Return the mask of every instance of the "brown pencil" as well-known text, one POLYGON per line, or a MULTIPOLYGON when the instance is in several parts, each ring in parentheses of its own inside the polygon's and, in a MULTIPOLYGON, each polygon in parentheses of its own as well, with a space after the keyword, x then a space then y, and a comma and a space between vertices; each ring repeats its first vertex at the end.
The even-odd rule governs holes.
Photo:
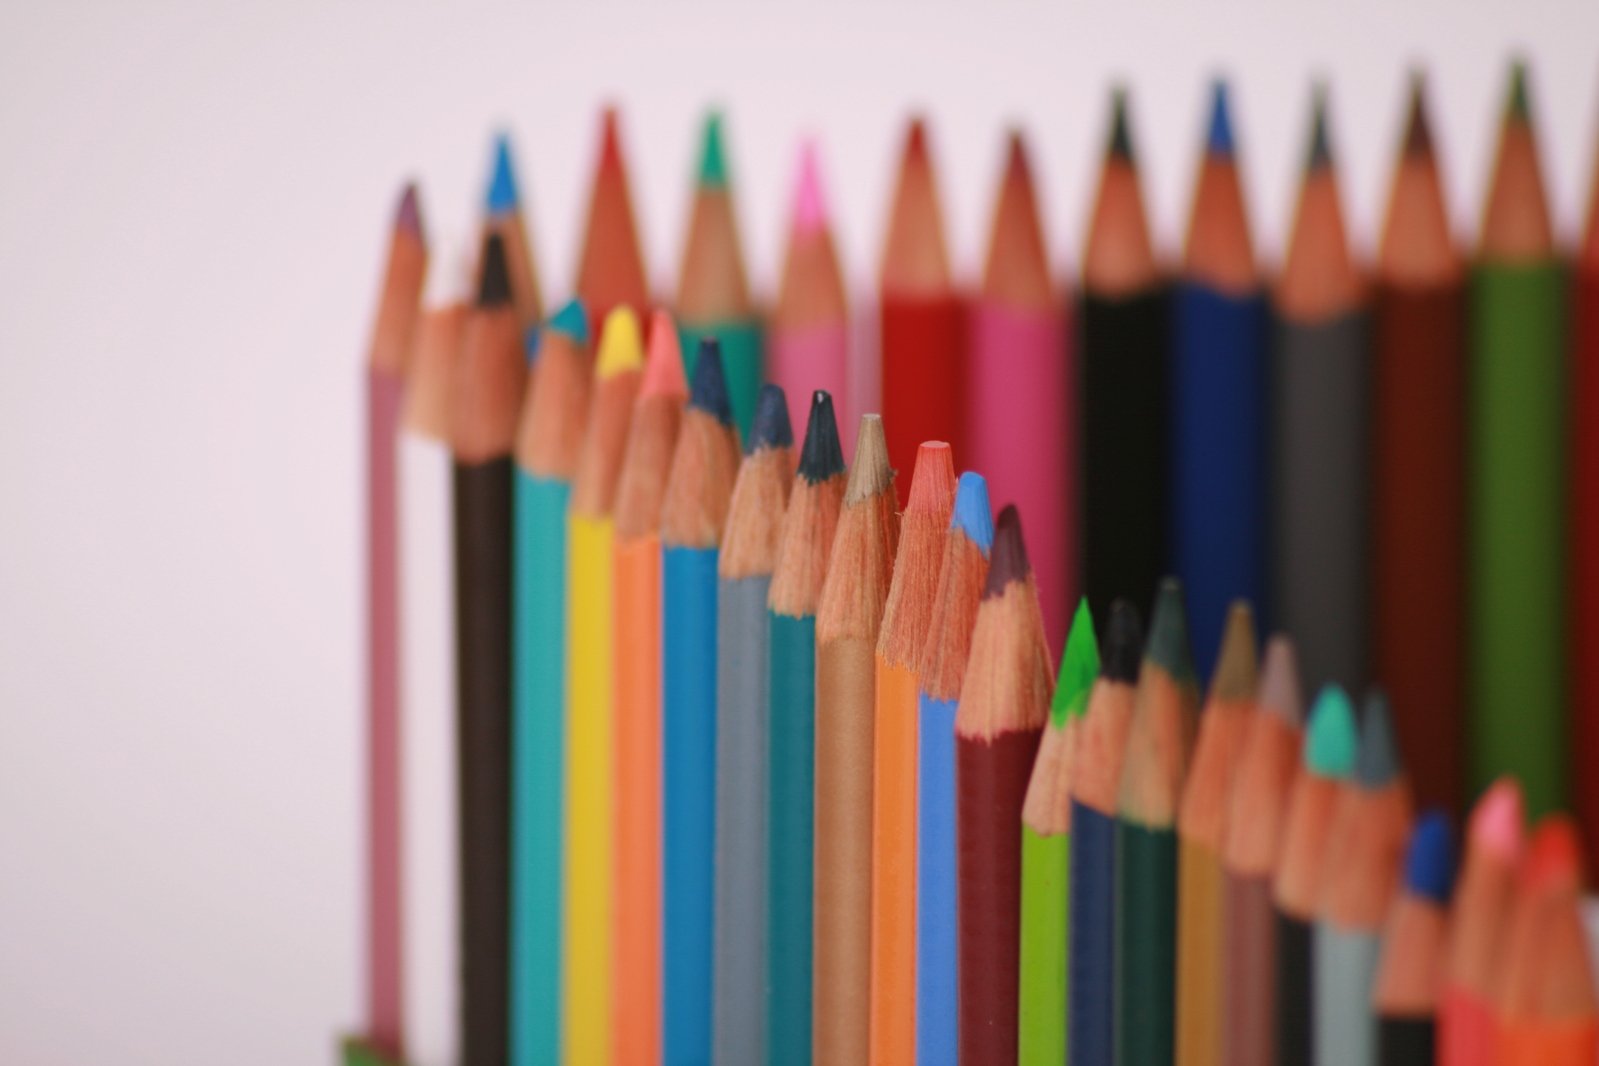
POLYGON ((996 520, 990 567, 973 632, 971 651, 956 718, 957 830, 959 900, 958 1039, 960 1061, 970 1063, 1016 1062, 1020 949, 1022 807, 1053 692, 1053 666, 1044 635, 1042 613, 1015 506, 1006 506, 996 520))
POLYGON ((813 993, 813 1052, 815 1061, 850 1066, 869 1062, 870 946, 875 673, 874 658, 882 614, 891 579, 898 532, 893 471, 889 464, 881 417, 866 414, 862 419, 816 621, 815 866, 813 993))

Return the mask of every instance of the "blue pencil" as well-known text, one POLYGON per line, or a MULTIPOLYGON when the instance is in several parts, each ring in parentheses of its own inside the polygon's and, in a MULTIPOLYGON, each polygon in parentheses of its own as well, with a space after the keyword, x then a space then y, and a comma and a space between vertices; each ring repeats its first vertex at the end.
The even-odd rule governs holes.
POLYGON ((959 477, 948 539, 945 543, 935 602, 934 623, 917 668, 923 690, 919 693, 918 728, 916 946, 916 1055, 918 1066, 954 1066, 957 1060, 957 866, 954 720, 993 538, 992 516, 985 479, 968 471, 959 477))
POLYGON ((1266 504, 1267 490, 1266 431, 1268 315, 1251 252, 1224 83, 1216 83, 1208 138, 1190 225, 1183 277, 1175 291, 1173 336, 1170 459, 1172 568, 1186 590, 1195 662, 1206 675, 1216 659, 1229 602, 1242 597, 1260 609, 1266 604, 1266 504))
POLYGON ((663 871, 663 1060, 666 1066, 705 1066, 711 1058, 717 684, 718 588, 719 542, 740 455, 717 344, 708 340, 700 351, 664 497, 661 520, 662 559, 663 871))

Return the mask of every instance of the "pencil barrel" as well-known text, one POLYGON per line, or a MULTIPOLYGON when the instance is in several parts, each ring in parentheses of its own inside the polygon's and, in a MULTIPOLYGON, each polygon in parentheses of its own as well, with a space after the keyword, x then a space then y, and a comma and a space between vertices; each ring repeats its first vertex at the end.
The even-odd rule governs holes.
POLYGON ((1113 1061, 1117 990, 1114 974, 1116 930, 1116 828, 1114 819, 1074 799, 1072 806, 1072 833, 1070 891, 1070 955, 1068 1040, 1070 1062, 1099 1063, 1113 1061))
POLYGON ((848 324, 828 324, 782 330, 774 329, 771 334, 767 372, 769 380, 784 390, 792 426, 801 427, 807 424, 812 395, 817 390, 828 391, 836 410, 848 412, 850 401, 850 332, 848 324))
POLYGON ((769 612, 770 670, 769 816, 770 826, 767 923, 768 947, 766 1062, 771 1066, 809 1066, 811 1055, 813 848, 814 833, 815 665, 815 616, 796 617, 769 612))
POLYGON ((1177 1066, 1215 1066, 1226 1061, 1221 1056, 1222 1025, 1223 935, 1223 876, 1218 855, 1211 848, 1188 840, 1179 840, 1179 914, 1177 955, 1176 1060, 1177 1066))
MULTIPOLYGON (((712 322, 685 322, 680 326, 681 344, 687 375, 691 381, 701 341, 710 337, 718 340, 728 395, 741 443, 748 440, 760 386, 765 380, 764 329, 757 319, 738 319, 712 322)), ((803 417, 793 425, 805 425, 803 417)))
POLYGON ((1571 587, 1574 599, 1571 636, 1573 737, 1570 745, 1576 809, 1587 846, 1587 870, 1599 871, 1599 776, 1591 772, 1592 753, 1599 750, 1599 655, 1592 650, 1599 647, 1599 548, 1599 452, 1599 264, 1591 260, 1578 276, 1573 354, 1572 488, 1571 587))
POLYGON ((957 828, 955 778, 956 761, 954 724, 958 703, 954 700, 939 700, 924 693, 919 696, 916 927, 916 1061, 919 1066, 953 1066, 957 1061, 958 1017, 958 982, 957 828))
POLYGON ((1378 1066, 1435 1066, 1435 1027, 1432 1017, 1385 1017, 1380 1020, 1377 1028, 1378 1066))
POLYGON ((1376 934, 1339 928, 1321 921, 1314 928, 1313 1029, 1314 1060, 1319 1063, 1339 1062, 1354 1066, 1371 1066, 1376 1062, 1377 1044, 1376 1019, 1372 1004, 1372 992, 1379 960, 1380 940, 1376 934))
POLYGON ((1269 878, 1239 875, 1231 872, 1225 873, 1224 904, 1226 931, 1222 991, 1223 1033, 1223 1061, 1231 1066, 1271 1066, 1274 1061, 1277 984, 1276 977, 1276 926, 1269 878))
POLYGON ((1275 913, 1276 977, 1276 1061, 1279 1066, 1308 1066, 1313 1060, 1312 1006, 1314 1001, 1313 930, 1310 923, 1285 914, 1279 910, 1275 913))
POLYGON ((1175 1025, 1178 850, 1175 833, 1170 828, 1152 829, 1120 820, 1116 832, 1116 866, 1118 886, 1116 972, 1117 989, 1115 1059, 1119 1066, 1154 1066, 1175 1061, 1175 1025))
MULTIPOLYGON (((958 297, 946 296, 923 299, 886 293, 880 308, 881 409, 891 468, 901 471, 912 470, 919 445, 924 441, 941 440, 949 443, 956 458, 966 455, 966 437, 963 426, 966 333, 964 307, 958 297)), ((900 505, 905 505, 909 478, 899 478, 900 505)))
POLYGON ((1024 825, 1022 832, 1022 875, 1020 983, 1018 1017, 1018 1065, 1023 1066, 1058 1066, 1067 1060, 1066 1026, 1068 994, 1068 903, 1070 888, 1070 838, 1065 834, 1043 837, 1024 825))
POLYGON ((891 664, 880 656, 876 665, 875 735, 874 740, 871 990, 871 1059, 874 1064, 893 1066, 915 1062, 915 1025, 916 917, 915 913, 917 736, 917 677, 913 669, 891 664))

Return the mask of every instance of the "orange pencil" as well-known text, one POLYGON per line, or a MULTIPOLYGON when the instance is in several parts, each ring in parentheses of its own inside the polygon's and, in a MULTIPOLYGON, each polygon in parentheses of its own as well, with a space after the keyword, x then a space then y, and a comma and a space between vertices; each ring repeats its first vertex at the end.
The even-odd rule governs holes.
POLYGON ((942 442, 924 442, 919 449, 901 527, 900 540, 876 650, 875 733, 874 754, 870 1056, 876 1066, 915 1063, 915 926, 918 673, 914 664, 931 623, 939 573, 956 485, 950 446, 942 442))
POLYGON ((657 524, 687 392, 675 327, 669 315, 658 311, 651 320, 647 361, 628 436, 616 495, 613 586, 615 642, 613 705, 615 770, 612 1055, 617 1066, 653 1066, 661 1060, 661 901, 660 808, 661 555, 657 524))

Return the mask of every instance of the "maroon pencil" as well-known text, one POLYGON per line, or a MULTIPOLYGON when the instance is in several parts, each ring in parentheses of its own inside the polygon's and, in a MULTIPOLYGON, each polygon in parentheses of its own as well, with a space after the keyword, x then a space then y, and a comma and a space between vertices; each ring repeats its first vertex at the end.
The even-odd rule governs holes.
POLYGON ((1053 672, 1035 580, 1024 548, 1017 508, 1007 505, 997 520, 989 570, 972 637, 971 649, 956 716, 958 883, 958 1059, 964 1063, 997 1063, 1017 1061, 1020 940, 1022 806, 1051 700, 1053 672))
POLYGON ((367 418, 368 804, 367 1014, 365 1039, 377 1052, 397 1060, 404 1056, 400 742, 397 446, 405 377, 415 336, 427 255, 415 185, 406 185, 394 218, 387 263, 368 355, 366 409, 367 418))

